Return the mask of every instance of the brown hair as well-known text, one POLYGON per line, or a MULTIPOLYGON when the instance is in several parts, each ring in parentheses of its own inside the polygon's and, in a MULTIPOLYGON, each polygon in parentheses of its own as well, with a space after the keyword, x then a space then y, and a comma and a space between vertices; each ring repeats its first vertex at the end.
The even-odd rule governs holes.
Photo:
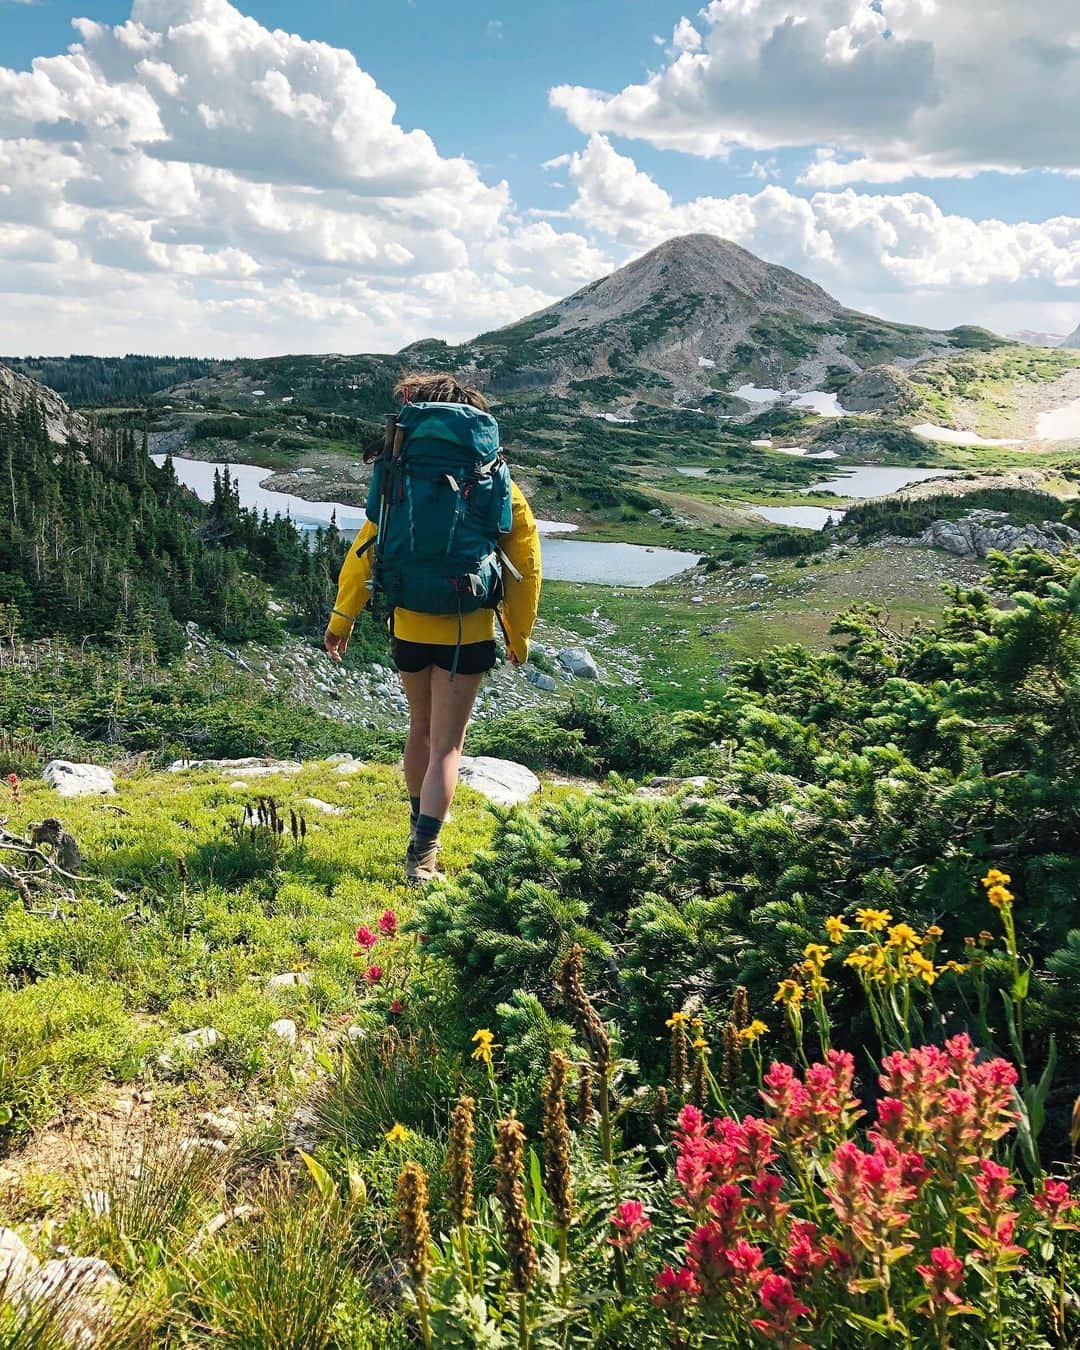
POLYGON ((452 374, 436 372, 409 372, 402 376, 394 387, 393 394, 402 402, 445 402, 466 404, 475 408, 486 411, 489 405, 482 393, 473 387, 461 384, 452 374))

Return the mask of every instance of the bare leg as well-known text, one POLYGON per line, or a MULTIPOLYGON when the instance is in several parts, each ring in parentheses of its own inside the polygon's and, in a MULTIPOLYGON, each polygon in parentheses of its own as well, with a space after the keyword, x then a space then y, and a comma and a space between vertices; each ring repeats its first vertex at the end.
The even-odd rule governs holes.
POLYGON ((476 696, 484 675, 457 675, 452 681, 447 672, 435 666, 431 671, 429 735, 430 755, 421 791, 421 813, 442 821, 446 818, 457 784, 459 763, 466 730, 476 696))
POLYGON ((408 792, 411 797, 419 797, 430 759, 430 730, 432 699, 432 667, 414 673, 400 672, 400 679, 409 704, 410 714, 410 726, 404 753, 403 769, 408 792))

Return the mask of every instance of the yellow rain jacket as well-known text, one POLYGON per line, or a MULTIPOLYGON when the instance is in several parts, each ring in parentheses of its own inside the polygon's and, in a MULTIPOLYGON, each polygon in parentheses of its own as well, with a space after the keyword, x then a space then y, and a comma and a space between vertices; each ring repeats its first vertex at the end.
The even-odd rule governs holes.
MULTIPOLYGON (((527 661, 530 635, 536 620, 542 577, 539 535, 533 513, 517 484, 512 484, 512 530, 500 539, 500 546, 520 575, 520 581, 507 568, 504 574, 505 593, 500 608, 514 655, 522 662, 527 661)), ((342 565, 335 604, 327 627, 338 637, 349 637, 357 617, 370 601, 369 587, 372 549, 360 554, 359 549, 376 534, 376 524, 369 520, 362 526, 342 565)), ((456 615, 432 615, 396 607, 394 614, 393 634, 406 641, 454 646, 458 643, 458 619, 456 615)), ((491 609, 481 609, 462 615, 461 642, 470 643, 491 640, 495 632, 495 615, 491 609)))

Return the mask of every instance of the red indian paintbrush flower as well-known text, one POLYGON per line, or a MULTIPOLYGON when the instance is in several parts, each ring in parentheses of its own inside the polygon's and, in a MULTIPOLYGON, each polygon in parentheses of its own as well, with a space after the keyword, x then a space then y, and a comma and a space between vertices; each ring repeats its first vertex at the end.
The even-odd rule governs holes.
POLYGON ((395 912, 387 908, 378 920, 378 927, 381 934, 386 937, 393 938, 397 935, 398 921, 395 912))
POLYGON ((359 947, 365 953, 371 950, 378 941, 378 935, 366 926, 362 925, 357 929, 356 936, 356 940, 359 947))
POLYGON ((625 1250, 629 1249, 652 1227, 651 1220, 646 1216, 642 1203, 632 1200, 620 1202, 610 1217, 611 1224, 617 1231, 616 1235, 608 1239, 612 1246, 625 1250))
POLYGON ((963 1304, 958 1292, 965 1273, 964 1261, 948 1246, 939 1246, 931 1250, 929 1263, 916 1266, 916 1271, 922 1278, 930 1294, 930 1303, 935 1310, 948 1305, 957 1306, 963 1304))

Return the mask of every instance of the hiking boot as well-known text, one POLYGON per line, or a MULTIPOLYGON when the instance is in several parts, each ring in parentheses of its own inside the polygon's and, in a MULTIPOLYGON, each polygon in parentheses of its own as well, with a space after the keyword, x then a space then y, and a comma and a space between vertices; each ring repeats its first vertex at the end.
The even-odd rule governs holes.
POLYGON ((435 840, 426 845, 417 846, 414 840, 410 840, 406 855, 406 882, 411 885, 420 885, 442 877, 446 875, 438 863, 439 841, 435 840))

